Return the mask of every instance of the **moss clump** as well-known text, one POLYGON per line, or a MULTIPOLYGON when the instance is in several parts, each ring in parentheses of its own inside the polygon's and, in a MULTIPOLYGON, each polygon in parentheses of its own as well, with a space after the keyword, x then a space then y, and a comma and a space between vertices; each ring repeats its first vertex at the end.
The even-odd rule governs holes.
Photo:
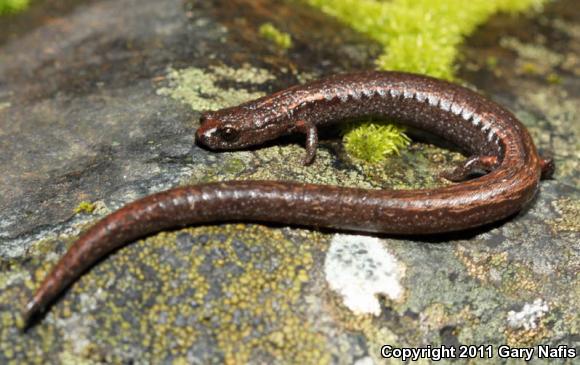
POLYGON ((384 160, 386 156, 394 153, 399 154, 400 149, 405 147, 410 143, 410 139, 404 133, 404 128, 394 124, 382 124, 367 122, 360 125, 354 125, 349 127, 350 130, 346 133, 344 139, 345 147, 350 154, 355 157, 371 163, 376 163, 384 160))
MULTIPOLYGON (((309 4, 336 18, 381 44, 384 48, 383 54, 376 61, 377 67, 382 70, 397 70, 424 74, 445 79, 454 79, 455 62, 458 57, 458 46, 462 43, 463 39, 495 13, 501 11, 514 12, 540 6, 548 0, 394 0, 390 1, 368 0, 304 0, 309 4)), ((370 136, 371 130, 359 131, 354 128, 351 132, 370 136)), ((355 147, 347 150, 351 153, 361 147, 355 147)), ((368 123, 358 128, 370 128, 368 123)), ((390 144, 387 140, 383 144, 390 144)), ((354 139, 347 136, 345 139, 354 139)))
POLYGON ((79 203, 79 205, 75 208, 74 213, 77 214, 82 213, 89 214, 93 213, 96 208, 96 204, 87 201, 83 201, 79 203))
POLYGON ((311 5, 319 8, 328 14, 336 17, 359 32, 363 33, 384 46, 384 52, 377 61, 378 69, 407 71, 424 74, 446 79, 453 79, 454 65, 458 55, 458 47, 466 36, 470 34, 493 14, 501 11, 514 12, 540 6, 548 0, 475 0, 466 2, 462 0, 394 0, 389 2, 374 0, 306 0, 311 5))
POLYGON ((497 68, 498 64, 499 61, 498 61, 497 57, 493 56, 489 56, 488 58, 487 56, 486 63, 487 67, 491 70, 495 70, 497 68))
POLYGON ((0 0, 0 14, 13 13, 21 11, 25 9, 29 4, 29 0, 0 0))
POLYGON ((290 35, 277 29, 273 24, 269 23, 265 23, 260 26, 259 31, 260 35, 266 39, 270 41, 280 48, 284 50, 288 49, 292 47, 292 40, 290 35))
POLYGON ((546 81, 551 84, 556 85, 558 85, 562 83, 562 79, 558 74, 554 73, 551 73, 546 76, 546 81))
POLYGON ((539 69, 538 68, 535 64, 528 62, 521 65, 520 72, 523 74, 532 75, 536 75, 539 73, 539 69))

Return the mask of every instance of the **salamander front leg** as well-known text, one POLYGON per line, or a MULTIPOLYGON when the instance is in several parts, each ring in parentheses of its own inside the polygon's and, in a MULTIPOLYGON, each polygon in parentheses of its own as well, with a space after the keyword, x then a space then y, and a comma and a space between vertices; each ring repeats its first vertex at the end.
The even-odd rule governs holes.
POLYGON ((296 129, 300 132, 306 134, 306 141, 305 146, 306 150, 306 154, 303 160, 303 165, 308 165, 312 163, 316 154, 316 150, 318 145, 318 135, 316 126, 312 123, 301 120, 296 122, 296 129))
POLYGON ((446 179, 453 182, 458 182, 466 180, 469 176, 477 174, 486 173, 492 171, 496 166, 497 168, 498 161, 497 157, 493 156, 474 156, 469 158, 463 163, 453 170, 451 171, 442 172, 441 176, 446 179))

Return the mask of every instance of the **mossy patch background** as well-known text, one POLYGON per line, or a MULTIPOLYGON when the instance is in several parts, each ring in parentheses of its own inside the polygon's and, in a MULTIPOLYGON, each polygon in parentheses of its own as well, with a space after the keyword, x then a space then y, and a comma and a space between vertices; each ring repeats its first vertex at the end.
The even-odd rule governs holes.
POLYGON ((28 6, 29 2, 29 0, 0 0, 0 15, 7 13, 13 13, 17 12, 22 11, 28 6))

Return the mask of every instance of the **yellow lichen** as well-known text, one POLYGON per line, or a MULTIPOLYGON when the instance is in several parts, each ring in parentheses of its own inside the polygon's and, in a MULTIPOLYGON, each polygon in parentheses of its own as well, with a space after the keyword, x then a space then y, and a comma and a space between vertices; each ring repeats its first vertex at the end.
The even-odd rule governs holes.
POLYGON ((264 232, 260 226, 245 227, 243 242, 251 249, 261 247, 261 252, 254 257, 255 261, 245 263, 240 262, 229 238, 217 245, 226 254, 225 261, 231 264, 243 265, 244 271, 240 276, 232 277, 222 288, 224 296, 209 315, 220 317, 219 328, 216 334, 219 346, 225 352, 225 362, 229 364, 246 363, 254 352, 265 352, 277 358, 291 358, 298 362, 311 363, 327 363, 331 360, 325 350, 325 338, 300 317, 301 310, 299 304, 302 285, 308 281, 308 270, 313 264, 310 244, 297 245, 286 239, 279 230, 264 232), (261 326, 256 327, 252 324, 257 319, 264 324, 268 323, 274 327, 269 330, 261 326), (270 246, 264 250, 260 237, 267 237, 270 246), (242 317, 237 324, 231 321, 237 315, 242 317), (275 264, 267 259, 272 256, 276 257, 275 264))
POLYGON ((563 198, 554 203, 556 209, 560 215, 558 218, 548 221, 554 233, 563 232, 580 232, 580 221, 578 217, 580 216, 580 200, 569 198, 563 198))
POLYGON ((550 332, 546 326, 544 320, 540 320, 538 326, 534 328, 529 329, 525 329, 521 328, 517 329, 509 328, 504 331, 504 334, 506 338, 506 345, 513 347, 531 347, 538 344, 542 342, 542 340, 550 336, 550 332))
POLYGON ((561 84, 562 80, 562 78, 556 73, 554 72, 550 72, 546 77, 546 81, 551 84, 553 85, 557 85, 561 84))
POLYGON ((83 201, 78 204, 74 211, 75 214, 83 213, 85 214, 89 214, 93 213, 96 208, 96 204, 87 201, 83 201))
POLYGON ((503 292, 508 295, 518 296, 524 293, 537 293, 538 289, 538 279, 534 272, 525 265, 519 262, 510 261, 507 252, 498 253, 484 252, 469 252, 460 245, 456 251, 457 258, 461 261, 468 271, 469 275, 476 278, 484 283, 491 283, 491 273, 493 269, 500 276, 501 280, 494 284, 503 292))
MULTIPOLYGON (((103 355, 102 349, 131 346, 123 339, 133 333, 139 333, 140 347, 147 349, 147 356, 141 357, 144 361, 159 362, 169 355, 184 358, 186 350, 192 348, 200 338, 199 328, 205 328, 203 335, 208 335, 214 340, 226 363, 245 363, 257 354, 267 354, 273 358, 292 358, 305 363, 330 363, 325 336, 318 332, 306 317, 307 311, 301 302, 303 286, 309 281, 309 273, 313 265, 316 240, 304 241, 300 244, 286 238, 282 230, 274 230, 261 226, 232 225, 190 228, 174 232, 163 232, 138 242, 115 254, 83 276, 51 310, 49 318, 58 318, 56 328, 53 321, 45 320, 42 331, 60 330, 61 326, 75 330, 65 336, 63 356, 84 357, 86 361, 100 361, 103 355), (86 344, 80 329, 90 331, 94 325, 99 328, 90 342, 86 344), (190 252, 181 252, 185 244, 191 245, 190 252), (211 275, 223 275, 217 282, 211 275), (209 294, 217 291, 220 295, 209 294)), ((37 270, 37 280, 43 279, 53 262, 48 262, 37 270)), ((108 361, 119 362, 126 360, 122 352, 107 354, 108 361)), ((48 341, 45 348, 53 348, 54 342, 48 341)), ((4 319, 13 325, 13 318, 4 319)))

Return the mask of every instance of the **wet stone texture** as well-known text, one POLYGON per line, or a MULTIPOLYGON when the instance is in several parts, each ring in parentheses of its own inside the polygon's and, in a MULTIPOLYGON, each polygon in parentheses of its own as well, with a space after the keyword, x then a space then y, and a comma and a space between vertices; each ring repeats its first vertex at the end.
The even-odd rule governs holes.
POLYGON ((231 179, 277 179, 373 188, 418 188, 442 185, 437 173, 463 159, 459 154, 425 143, 416 143, 381 166, 370 166, 347 157, 333 131, 322 141, 315 164, 303 167, 301 140, 292 138, 255 150, 213 154, 192 144, 200 110, 227 106, 332 72, 369 68, 380 48, 323 14, 296 3, 259 0, 201 1, 153 0, 77 1, 43 1, 24 14, 2 18, 0 41, 0 354, 1 364, 38 363, 252 363, 379 364, 381 345, 406 346, 477 344, 521 346, 545 345, 579 347, 579 198, 580 12, 573 0, 556 1, 539 14, 520 18, 498 15, 465 42, 459 76, 514 111, 531 131, 539 147, 553 154, 559 167, 554 180, 542 182, 540 194, 530 208, 513 218, 473 232, 431 239, 355 236, 289 227, 235 224, 199 226, 156 234, 117 251, 80 279, 52 308, 39 324, 24 334, 18 331, 20 310, 36 286, 81 231, 106 214, 139 197, 182 184, 231 179), (259 37, 258 28, 266 21, 293 36, 293 47, 286 51, 259 37))

